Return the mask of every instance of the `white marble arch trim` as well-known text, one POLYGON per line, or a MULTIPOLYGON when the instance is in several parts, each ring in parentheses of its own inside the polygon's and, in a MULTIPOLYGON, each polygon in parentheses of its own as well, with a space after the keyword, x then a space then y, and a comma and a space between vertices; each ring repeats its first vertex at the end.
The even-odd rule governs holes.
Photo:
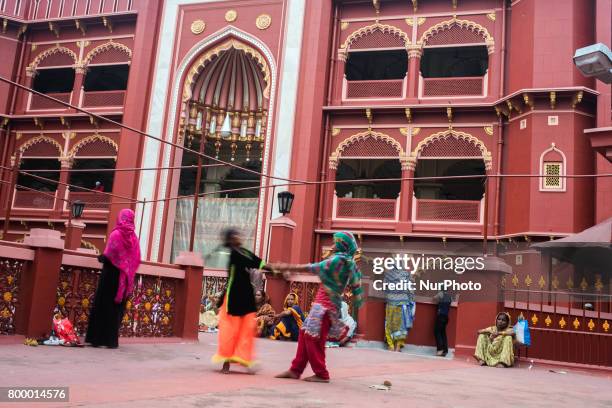
MULTIPOLYGON (((179 5, 211 2, 219 0, 166 0, 154 78, 154 83, 147 132, 160 137, 165 117, 166 103, 170 73, 170 64, 175 35, 174 27, 177 20, 179 5)), ((294 116, 297 93, 297 83, 295 79, 298 74, 299 63, 304 19, 305 0, 288 0, 289 7, 287 22, 283 31, 286 35, 283 53, 283 67, 282 72, 283 94, 282 103, 277 110, 278 117, 294 116), (294 57, 297 50, 297 58, 293 58, 295 66, 286 67, 287 55, 294 57), (287 52, 292 45, 296 50, 287 52)), ((152 205, 146 205, 141 237, 141 248, 146 254, 148 238, 154 233, 151 254, 154 260, 158 255, 161 237, 161 226, 164 207, 164 202, 156 211, 157 217, 152 212, 152 205)), ((228 26, 223 30, 202 41, 208 44, 219 39, 218 35, 226 35, 233 34, 256 46, 266 57, 271 66, 272 81, 270 107, 275 106, 277 70, 274 58, 267 47, 249 34, 240 31, 234 27, 228 26)), ((277 140, 274 147, 275 155, 275 162, 280 162, 279 158, 290 157, 293 132, 293 119, 282 126, 278 125, 276 131, 283 139, 282 144, 277 140)), ((148 139, 145 146, 144 166, 157 166, 160 152, 164 152, 164 166, 169 162, 169 145, 162 150, 161 143, 148 139)), ((171 102, 168 129, 165 138, 171 140, 174 130, 180 88, 180 84, 175 83, 171 102)), ((152 197, 158 183, 155 178, 142 176, 140 181, 139 198, 152 197)), ((266 138, 266 151, 262 171, 267 174, 270 163, 270 140, 272 128, 271 124, 275 115, 269 115, 266 138)), ((195 46, 185 58, 180 71, 175 74, 174 78, 181 78, 187 66, 199 51, 208 46, 201 43, 195 46)), ((259 200, 256 251, 261 247, 261 225, 264 219, 264 205, 266 200, 259 200)), ((160 176, 160 191, 157 197, 165 197, 168 175, 166 170, 160 176)), ((261 184, 265 186, 269 182, 264 179, 261 184)), ((279 169, 274 168, 274 174, 277 175, 279 169)), ((142 219, 138 213, 137 220, 142 219)))

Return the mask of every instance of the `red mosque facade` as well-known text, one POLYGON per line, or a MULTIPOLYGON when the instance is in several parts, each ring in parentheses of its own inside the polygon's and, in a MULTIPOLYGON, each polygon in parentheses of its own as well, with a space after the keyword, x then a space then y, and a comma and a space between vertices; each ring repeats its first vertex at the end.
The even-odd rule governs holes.
MULTIPOLYGON (((310 262, 320 257, 335 230, 355 231, 366 258, 461 242, 480 246, 484 239, 503 245, 497 269, 520 281, 551 280, 541 272, 542 255, 527 248, 530 243, 579 232, 611 217, 612 179, 558 176, 612 174, 611 86, 582 76, 571 61, 575 49, 598 42, 612 44, 610 0, 567 0, 551 2, 536 0, 217 0, 0 0, 0 34, 1 76, 115 122, 107 121, 0 82, 1 204, 11 212, 6 240, 22 240, 31 228, 65 229, 72 201, 85 201, 81 247, 100 250, 119 210, 130 205, 136 212, 143 253, 149 261, 172 263, 181 251, 188 251, 192 231, 193 195, 199 193, 193 248, 205 257, 205 284, 211 292, 221 283, 223 258, 214 254, 220 230, 234 224, 245 233, 246 244, 264 257, 291 262, 310 262), (295 194, 292 211, 280 218, 276 194, 287 189, 295 194), (497 174, 538 175, 543 177, 493 177, 497 174), (483 177, 447 179, 442 177, 475 175, 483 177), (320 181, 325 183, 301 185, 300 181, 320 181), (155 136, 149 138, 126 127, 155 136), (199 161, 195 152, 209 156, 199 161), (17 178, 11 168, 22 170, 17 178)), ((455 333, 456 323, 469 328, 479 325, 479 305, 465 306, 461 322, 450 324, 452 344, 471 344, 467 334, 455 333)), ((411 342, 431 344, 428 314, 433 321, 434 307, 424 301, 411 342)), ((372 302, 359 318, 378 340, 385 304, 372 302)), ((314 282, 306 277, 289 285, 307 296, 314 282)), ((271 291, 285 292, 288 287, 271 285, 271 291)), ((602 278, 609 294, 609 273, 602 278)), ((461 304, 451 312, 460 315, 461 304)))

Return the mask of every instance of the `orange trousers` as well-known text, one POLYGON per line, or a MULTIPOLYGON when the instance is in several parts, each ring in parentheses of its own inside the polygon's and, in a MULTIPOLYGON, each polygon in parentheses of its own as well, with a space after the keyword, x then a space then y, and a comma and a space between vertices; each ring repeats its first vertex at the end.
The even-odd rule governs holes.
POLYGON ((254 362, 254 340, 256 332, 256 321, 254 312, 243 316, 239 316, 229 315, 225 309, 225 304, 221 309, 219 315, 218 351, 212 359, 214 363, 225 362, 229 362, 238 363, 249 368, 254 362))

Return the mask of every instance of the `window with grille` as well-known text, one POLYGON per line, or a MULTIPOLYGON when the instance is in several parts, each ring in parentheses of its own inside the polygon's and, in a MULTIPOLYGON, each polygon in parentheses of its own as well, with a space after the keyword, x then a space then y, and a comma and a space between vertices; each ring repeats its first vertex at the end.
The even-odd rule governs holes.
POLYGON ((488 54, 486 46, 452 46, 440 48, 425 48, 420 67, 423 78, 473 77, 477 77, 484 76, 488 68, 488 54))
POLYGON ((75 78, 75 72, 73 68, 52 68, 48 69, 38 69, 34 78, 33 85, 33 89, 44 94, 55 93, 67 93, 72 92, 75 78))
POLYGON ((350 52, 346 66, 345 73, 347 81, 372 80, 380 80, 401 79, 405 78, 408 67, 408 60, 406 50, 386 50, 384 51, 368 51, 350 52))
POLYGON ((558 190, 563 188, 562 173, 562 162, 545 162, 543 168, 543 172, 545 177, 543 179, 543 189, 548 190, 558 190))
POLYGON ((121 65, 106 65, 89 67, 84 83, 84 88, 85 92, 96 91, 126 90, 129 73, 129 65, 125 64, 121 65))

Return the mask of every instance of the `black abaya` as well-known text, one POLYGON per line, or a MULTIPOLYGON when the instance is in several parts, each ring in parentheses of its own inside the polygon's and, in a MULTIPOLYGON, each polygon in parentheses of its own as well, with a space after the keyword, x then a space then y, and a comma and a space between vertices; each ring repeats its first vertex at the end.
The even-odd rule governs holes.
POLYGON ((103 262, 103 266, 101 274, 89 318, 89 322, 85 342, 89 343, 94 346, 106 346, 110 348, 114 348, 118 347, 119 330, 124 311, 125 303, 116 304, 114 300, 118 289, 120 272, 106 257, 100 256, 103 262))

